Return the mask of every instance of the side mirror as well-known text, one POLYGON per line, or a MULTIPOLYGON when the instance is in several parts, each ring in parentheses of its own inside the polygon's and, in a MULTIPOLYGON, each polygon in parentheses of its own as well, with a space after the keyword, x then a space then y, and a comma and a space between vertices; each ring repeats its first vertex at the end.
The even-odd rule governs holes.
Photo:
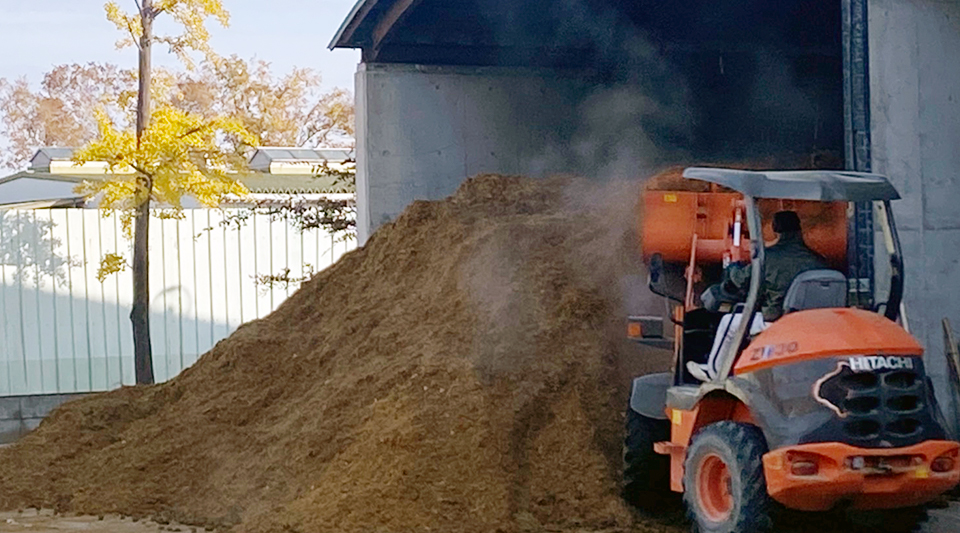
POLYGON ((648 268, 648 288, 655 294, 677 302, 683 302, 686 285, 682 267, 678 270, 676 266, 664 264, 662 254, 653 254, 650 258, 648 268))
POLYGON ((665 285, 663 280, 664 266, 661 254, 654 254, 651 258, 648 268, 649 272, 648 277, 648 283, 651 291, 662 296, 666 296, 661 292, 665 292, 665 285))

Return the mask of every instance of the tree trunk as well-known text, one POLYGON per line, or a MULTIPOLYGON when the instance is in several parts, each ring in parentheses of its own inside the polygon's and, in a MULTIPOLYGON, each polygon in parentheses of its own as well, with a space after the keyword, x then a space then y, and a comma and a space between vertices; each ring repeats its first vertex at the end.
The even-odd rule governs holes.
MULTIPOLYGON (((150 176, 142 176, 142 181, 145 191, 144 199, 137 209, 134 236, 134 252, 132 269, 134 298, 130 317, 132 324, 134 343, 135 371, 137 384, 150 384, 154 383, 150 329, 150 315, 149 266, 148 255, 150 200, 153 182, 150 176)), ((139 54, 139 80, 136 130, 138 149, 142 135, 150 121, 151 111, 151 52, 153 15, 152 0, 143 0, 141 14, 143 33, 140 39, 139 54)))

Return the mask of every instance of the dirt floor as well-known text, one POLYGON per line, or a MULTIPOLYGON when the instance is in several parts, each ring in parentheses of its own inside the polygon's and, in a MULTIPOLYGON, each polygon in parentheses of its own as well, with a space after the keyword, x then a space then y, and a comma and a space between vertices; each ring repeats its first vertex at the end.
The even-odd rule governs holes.
MULTIPOLYGON (((155 533, 164 531, 190 533, 213 533, 209 530, 193 526, 171 523, 162 524, 148 520, 138 520, 117 515, 87 516, 74 516, 58 514, 51 510, 41 510, 30 509, 25 511, 0 513, 0 533, 57 533, 61 532, 116 533, 155 533)), ((677 522, 678 516, 672 519, 666 518, 656 521, 662 523, 653 527, 649 520, 639 522, 634 528, 594 529, 568 528, 563 533, 640 533, 654 531, 662 533, 686 533, 690 529, 684 524, 677 522)), ((953 504, 946 508, 932 510, 930 518, 916 533, 955 533, 960 530, 960 504, 953 504)), ((816 531, 858 531, 834 527, 823 528, 818 525, 807 527, 797 524, 787 525, 789 530, 779 529, 779 531, 803 532, 816 531)))
POLYGON ((163 531, 190 533, 207 533, 206 529, 172 523, 162 524, 146 520, 136 520, 115 515, 95 516, 70 516, 60 515, 51 510, 28 509, 18 512, 8 512, 0 513, 0 533, 53 533, 66 532, 113 533, 155 533, 163 531))
MULTIPOLYGON (((117 515, 107 515, 102 518, 95 516, 67 516, 54 514, 51 510, 36 511, 32 510, 23 513, 0 513, 0 533, 50 533, 73 532, 100 533, 156 533, 161 532, 212 533, 202 528, 177 524, 160 524, 148 520, 136 521, 130 518, 123 518, 117 515)), ((583 530, 571 529, 565 533, 614 533, 614 530, 583 530)))

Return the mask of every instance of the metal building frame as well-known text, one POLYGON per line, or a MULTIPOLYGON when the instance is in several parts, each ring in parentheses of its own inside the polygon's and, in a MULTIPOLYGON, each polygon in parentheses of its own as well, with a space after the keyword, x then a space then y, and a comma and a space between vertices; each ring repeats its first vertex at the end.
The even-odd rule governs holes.
MULTIPOLYGON (((868 0, 842 0, 842 32, 844 65, 843 69, 845 128, 845 160, 847 170, 871 172, 871 138, 868 24, 868 0)), ((874 239, 873 206, 867 202, 855 204, 850 218, 848 248, 849 277, 855 281, 851 295, 859 305, 873 305, 874 295, 874 239)))

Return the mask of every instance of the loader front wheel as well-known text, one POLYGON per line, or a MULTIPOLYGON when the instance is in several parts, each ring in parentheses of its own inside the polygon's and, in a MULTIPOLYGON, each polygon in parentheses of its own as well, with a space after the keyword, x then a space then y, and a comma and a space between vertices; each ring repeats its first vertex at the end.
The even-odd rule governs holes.
POLYGON ((643 416, 628 406, 626 414, 626 435, 624 445, 624 474, 623 497, 630 504, 639 509, 649 512, 660 508, 670 495, 669 483, 670 467, 668 456, 657 454, 654 450, 654 443, 670 440, 670 422, 643 416))
POLYGON ((693 522, 696 532, 705 533, 765 532, 772 529, 771 511, 772 503, 767 491, 761 457, 767 452, 767 446, 761 431, 754 426, 727 421, 722 421, 705 427, 695 434, 687 451, 684 468, 684 488, 683 497, 689 519, 693 522))

